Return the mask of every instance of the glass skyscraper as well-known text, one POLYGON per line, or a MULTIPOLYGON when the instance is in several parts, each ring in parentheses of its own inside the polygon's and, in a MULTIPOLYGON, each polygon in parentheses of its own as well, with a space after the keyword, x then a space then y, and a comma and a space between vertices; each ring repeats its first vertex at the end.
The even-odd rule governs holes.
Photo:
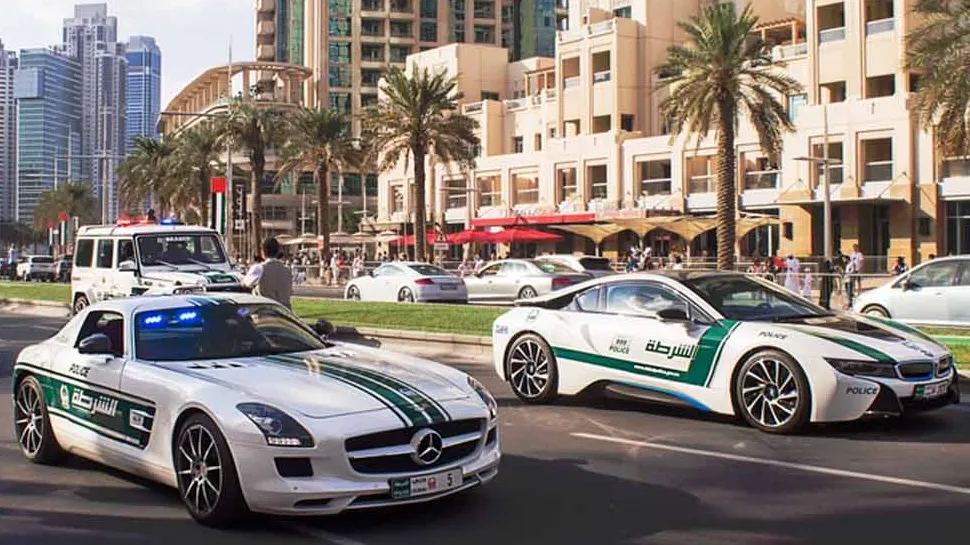
POLYGON ((157 125, 161 107, 161 51, 153 38, 144 36, 132 36, 125 47, 128 67, 126 87, 127 113, 126 133, 128 154, 133 150, 135 137, 157 138, 158 134, 157 125))
POLYGON ((0 223, 13 219, 16 170, 15 172, 16 134, 16 111, 13 90, 14 74, 18 64, 17 52, 5 50, 2 41, 0 41, 0 223))
POLYGON ((21 50, 18 68, 14 77, 14 95, 17 111, 17 174, 14 217, 19 221, 32 223, 33 211, 44 192, 54 188, 56 184, 80 179, 81 159, 68 160, 67 155, 77 155, 81 147, 81 95, 82 89, 81 66, 77 59, 60 48, 50 49, 37 48, 21 50))

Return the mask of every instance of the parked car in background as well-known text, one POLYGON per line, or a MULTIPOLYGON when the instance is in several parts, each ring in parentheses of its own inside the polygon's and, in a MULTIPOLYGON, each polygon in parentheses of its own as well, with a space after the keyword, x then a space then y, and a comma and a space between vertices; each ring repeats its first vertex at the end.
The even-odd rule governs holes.
POLYGON ((512 301, 519 299, 528 299, 547 294, 559 289, 586 281, 592 278, 590 274, 578 272, 565 264, 553 260, 521 259, 508 259, 489 263, 476 273, 464 278, 468 291, 469 300, 512 301))
POLYGON ((344 293, 346 299, 354 300, 400 302, 449 302, 464 303, 468 301, 468 293, 463 279, 437 266, 419 262, 391 262, 382 264, 373 270, 369 275, 355 278, 347 282, 344 293))
POLYGON ((5 258, 0 258, 0 279, 7 279, 11 277, 11 269, 13 265, 7 262, 5 258))
POLYGON ((875 317, 888 318, 912 324, 925 325, 957 326, 970 325, 970 255, 938 258, 919 265, 881 286, 860 294, 853 303, 853 310, 875 317))
POLYGON ((67 254, 60 257, 55 264, 55 277, 58 282, 70 282, 73 265, 73 257, 71 254, 67 254))
POLYGON ((17 278, 26 281, 30 281, 34 280, 41 281, 53 281, 55 273, 54 261, 51 256, 32 255, 22 257, 17 265, 16 274, 17 278))
POLYGON ((561 263, 569 267, 574 271, 588 274, 594 278, 610 275, 615 273, 608 258, 588 255, 557 254, 537 257, 534 259, 538 262, 554 262, 561 263))

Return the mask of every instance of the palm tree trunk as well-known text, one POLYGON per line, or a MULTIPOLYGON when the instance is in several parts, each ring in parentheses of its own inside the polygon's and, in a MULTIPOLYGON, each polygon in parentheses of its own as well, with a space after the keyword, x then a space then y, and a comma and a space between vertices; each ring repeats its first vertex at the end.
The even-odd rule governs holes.
POLYGON ((412 146, 412 153, 414 160, 414 174, 415 196, 414 211, 415 215, 414 234, 414 238, 415 252, 414 259, 418 261, 423 261, 427 260, 426 235, 426 209, 425 180, 425 158, 426 154, 424 148, 419 145, 412 146))
POLYGON ((261 152, 253 154, 251 158, 251 181, 252 209, 250 213, 251 217, 253 248, 254 253, 258 253, 261 246, 262 226, 261 222, 262 218, 262 207, 261 184, 265 163, 265 159, 261 152))
POLYGON ((329 169, 327 163, 321 163, 314 172, 314 181, 318 190, 317 199, 317 235, 323 237, 323 244, 320 250, 320 260, 321 264, 320 275, 322 278, 326 266, 325 259, 329 255, 330 247, 329 214, 329 195, 330 191, 329 176, 329 169))
POLYGON ((736 159, 734 151, 736 107, 732 99, 720 99, 719 104, 718 151, 716 200, 717 204, 716 218, 717 222, 717 264, 719 270, 734 270, 736 224, 736 159))

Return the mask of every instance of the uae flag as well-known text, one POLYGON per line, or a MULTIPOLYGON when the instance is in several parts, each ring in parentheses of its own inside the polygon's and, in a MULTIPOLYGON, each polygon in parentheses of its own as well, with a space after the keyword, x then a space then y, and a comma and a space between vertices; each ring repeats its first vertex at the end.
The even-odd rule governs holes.
POLYGON ((210 224, 209 227, 214 229, 222 235, 226 235, 226 193, 227 187, 226 178, 222 177, 211 177, 210 184, 212 194, 211 199, 210 224))

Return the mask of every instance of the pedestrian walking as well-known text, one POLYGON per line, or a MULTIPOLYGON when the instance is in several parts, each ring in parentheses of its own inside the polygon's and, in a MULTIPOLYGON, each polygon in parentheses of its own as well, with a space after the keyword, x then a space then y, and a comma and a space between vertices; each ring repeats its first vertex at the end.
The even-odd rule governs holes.
POLYGON ((291 309, 292 277, 290 270, 279 260, 280 254, 280 243, 273 237, 267 237, 261 245, 261 253, 262 261, 253 264, 242 281, 243 286, 252 290, 254 294, 272 299, 291 309))

